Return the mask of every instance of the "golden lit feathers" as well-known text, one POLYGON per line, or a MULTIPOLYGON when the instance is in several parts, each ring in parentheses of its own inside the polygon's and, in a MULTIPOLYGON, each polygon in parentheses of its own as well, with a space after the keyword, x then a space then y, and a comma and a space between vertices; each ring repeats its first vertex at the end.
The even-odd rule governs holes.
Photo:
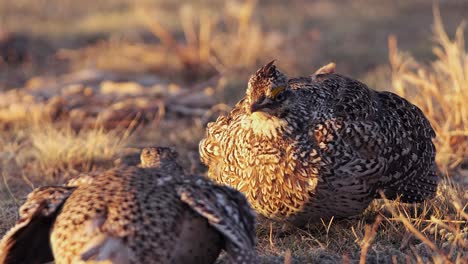
POLYGON ((404 202, 418 202, 430 197, 435 193, 438 179, 434 161, 435 149, 431 139, 435 136, 430 124, 419 109, 404 99, 392 93, 374 91, 358 81, 334 73, 336 67, 333 63, 322 67, 313 76, 288 79, 272 62, 258 70, 250 79, 245 97, 225 116, 219 117, 215 122, 208 124, 206 136, 200 143, 201 160, 209 167, 208 176, 218 182, 229 185, 243 192, 256 211, 270 218, 291 221, 299 225, 309 221, 333 216, 344 217, 361 213, 381 189, 391 200, 401 195, 404 202))
POLYGON ((142 155, 142 163, 140 167, 132 166, 122 166, 88 177, 84 181, 76 180, 69 186, 51 186, 38 188, 29 195, 27 200, 20 210, 20 218, 16 225, 0 242, 0 263, 30 263, 51 261, 55 259, 55 263, 81 263, 97 261, 108 261, 112 263, 213 263, 224 247, 231 263, 257 263, 255 249, 254 215, 244 196, 230 187, 217 185, 200 176, 186 176, 175 170, 175 152, 167 148, 146 148, 142 155))

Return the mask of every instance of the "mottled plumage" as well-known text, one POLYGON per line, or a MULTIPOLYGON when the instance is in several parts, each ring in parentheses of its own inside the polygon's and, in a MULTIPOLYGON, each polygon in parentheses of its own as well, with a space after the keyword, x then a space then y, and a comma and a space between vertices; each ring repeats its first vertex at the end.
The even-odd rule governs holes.
POLYGON ((437 185, 436 165, 434 161, 435 149, 432 139, 436 135, 421 110, 406 100, 390 92, 379 92, 368 88, 365 84, 335 73, 333 64, 325 66, 311 76, 288 79, 272 62, 260 69, 250 78, 245 97, 226 115, 220 116, 215 122, 208 124, 206 136, 200 143, 201 160, 209 167, 208 176, 218 182, 229 185, 244 193, 255 210, 269 218, 290 221, 298 225, 321 218, 344 217, 361 213, 375 197, 379 197, 379 189, 389 198, 394 199, 401 195, 402 202, 419 202, 434 195, 437 185))
POLYGON ((170 172, 175 175, 180 174, 184 174, 183 169, 177 162, 173 162, 178 159, 178 153, 174 150, 170 148, 164 147, 147 147, 142 149, 140 157, 141 164, 138 166, 145 168, 159 168, 170 172))
POLYGON ((20 218, 15 226, 5 236, 0 243, 0 263, 41 263, 55 259, 56 263, 93 263, 98 260, 104 263, 214 263, 222 248, 226 250, 231 263, 256 263, 254 221, 254 216, 244 196, 231 188, 217 185, 200 176, 186 176, 172 169, 179 168, 175 161, 176 153, 166 148, 147 148, 142 153, 142 166, 122 166, 99 174, 94 177, 83 176, 81 180, 76 180, 67 186, 56 186, 42 187, 33 191, 20 209, 20 218))

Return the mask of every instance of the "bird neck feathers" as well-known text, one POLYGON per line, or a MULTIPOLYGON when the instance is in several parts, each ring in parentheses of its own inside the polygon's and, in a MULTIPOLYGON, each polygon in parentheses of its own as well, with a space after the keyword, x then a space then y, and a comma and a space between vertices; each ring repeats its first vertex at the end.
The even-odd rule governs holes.
POLYGON ((279 134, 283 132, 284 128, 287 124, 286 121, 277 117, 269 115, 265 113, 259 112, 255 112, 251 114, 244 117, 243 120, 242 125, 245 129, 253 131, 254 135, 265 136, 268 138, 276 138, 279 134))

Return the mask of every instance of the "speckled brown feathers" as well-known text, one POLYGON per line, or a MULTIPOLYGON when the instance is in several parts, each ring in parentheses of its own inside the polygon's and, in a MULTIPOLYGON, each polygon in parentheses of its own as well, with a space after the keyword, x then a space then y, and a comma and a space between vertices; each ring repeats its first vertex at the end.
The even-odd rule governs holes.
POLYGON ((28 195, 27 200, 20 208, 19 213, 19 219, 14 227, 8 231, 0 243, 0 263, 32 263, 30 264, 50 262, 54 260, 52 250, 49 242, 50 231, 57 215, 64 202, 76 188, 63 186, 49 186, 47 187, 41 187, 36 189, 28 195))
POLYGON ((140 158, 141 164, 138 166, 145 168, 158 168, 165 171, 171 172, 172 175, 184 174, 183 168, 176 162, 174 162, 178 157, 178 153, 174 150, 170 148, 166 147, 146 147, 141 150, 140 158))
MULTIPOLYGON (((21 221, 37 222, 38 215, 50 215, 50 210, 54 215, 46 234, 51 230, 50 243, 56 263, 95 263, 92 261, 106 261, 102 263, 214 263, 222 248, 226 250, 231 263, 256 263, 255 249, 254 216, 244 196, 231 188, 217 185, 202 177, 173 173, 172 166, 165 166, 166 162, 173 163, 169 156, 158 155, 160 167, 144 167, 145 159, 141 167, 133 166, 122 166, 99 174, 86 181, 75 181, 75 187, 47 187, 48 195, 37 195, 41 190, 34 191, 22 208, 21 218, 16 227, 3 238, 3 244, 12 245, 26 245, 28 241, 18 241, 15 230, 30 225, 21 221), (53 206, 40 206, 45 203, 53 206), (28 212, 34 212, 39 210, 41 214, 28 212)), ((2 246, 0 250, 2 255, 15 257, 10 247, 2 246)), ((47 245, 50 238, 42 236, 42 245, 47 245)), ((161 154, 161 149, 152 148, 147 151, 161 154)), ((5 263, 18 263, 13 261, 5 261, 5 263)))
POLYGON ((285 76, 271 62, 250 78, 246 96, 225 116, 220 116, 215 122, 208 124, 206 136, 200 143, 201 160, 209 167, 209 177, 221 183, 227 184, 243 192, 256 211, 272 219, 291 221, 299 225, 321 218, 350 216, 362 212, 381 189, 388 198, 394 199, 400 196, 403 202, 419 202, 434 195, 437 185, 436 165, 434 161, 435 151, 432 139, 435 135, 431 125, 418 108, 399 96, 389 92, 378 92, 355 80, 334 73, 333 63, 311 76, 289 79, 285 88, 272 96, 267 91, 276 89, 273 84, 282 83, 285 76), (270 87, 258 87, 262 83, 268 83, 270 87), (280 80, 271 80, 275 76, 281 76, 280 80), (264 71, 277 73, 265 75, 264 71), (269 79, 262 82, 262 78, 269 79))

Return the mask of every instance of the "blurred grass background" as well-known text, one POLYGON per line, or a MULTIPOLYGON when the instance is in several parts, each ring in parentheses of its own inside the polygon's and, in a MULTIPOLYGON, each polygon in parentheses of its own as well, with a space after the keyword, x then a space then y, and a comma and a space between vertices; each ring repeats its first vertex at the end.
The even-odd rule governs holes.
MULTIPOLYGON (((304 74, 329 61, 335 61, 340 72, 363 78, 370 72, 378 71, 380 66, 387 64, 387 38, 391 33, 398 37, 400 47, 421 58, 428 59, 433 55, 427 41, 431 38, 432 2, 425 0, 406 1, 402 0, 389 1, 363 0, 352 1, 338 0, 318 0, 312 1, 298 0, 288 1, 288 5, 281 1, 249 1, 254 7, 251 14, 244 14, 249 10, 243 10, 242 1, 228 1, 198 0, 192 1, 148 0, 84 0, 79 2, 70 0, 39 0, 35 1, 21 0, 16 1, 0 0, 0 29, 5 32, 13 32, 36 42, 32 51, 38 57, 47 57, 62 49, 73 49, 86 47, 104 41, 113 43, 103 46, 101 51, 109 51, 109 45, 115 56, 119 56, 119 46, 126 44, 159 43, 161 36, 153 35, 150 23, 156 21, 178 40, 183 41, 191 25, 201 20, 202 27, 210 23, 217 24, 217 33, 232 30, 233 19, 245 19, 250 30, 254 26, 266 34, 269 38, 258 40, 256 45, 278 46, 275 54, 258 54, 253 68, 271 58, 285 59, 279 62, 297 74, 304 74)), ((446 0, 439 3, 446 27, 450 35, 468 12, 468 2, 461 0, 446 0)), ((35 67, 31 74, 46 72, 51 73, 58 70, 51 67, 35 67)), ((246 34, 243 38, 255 38, 256 34, 246 34)), ((125 70, 125 65, 119 65, 120 70, 125 70)), ((13 80, 5 83, 19 84, 13 80)), ((127 70, 135 68, 128 64, 127 70)), ((115 60, 106 64, 116 64, 115 60)), ((148 58, 156 61, 161 58, 148 58)), ((13 78, 8 75, 2 78, 13 78)))

